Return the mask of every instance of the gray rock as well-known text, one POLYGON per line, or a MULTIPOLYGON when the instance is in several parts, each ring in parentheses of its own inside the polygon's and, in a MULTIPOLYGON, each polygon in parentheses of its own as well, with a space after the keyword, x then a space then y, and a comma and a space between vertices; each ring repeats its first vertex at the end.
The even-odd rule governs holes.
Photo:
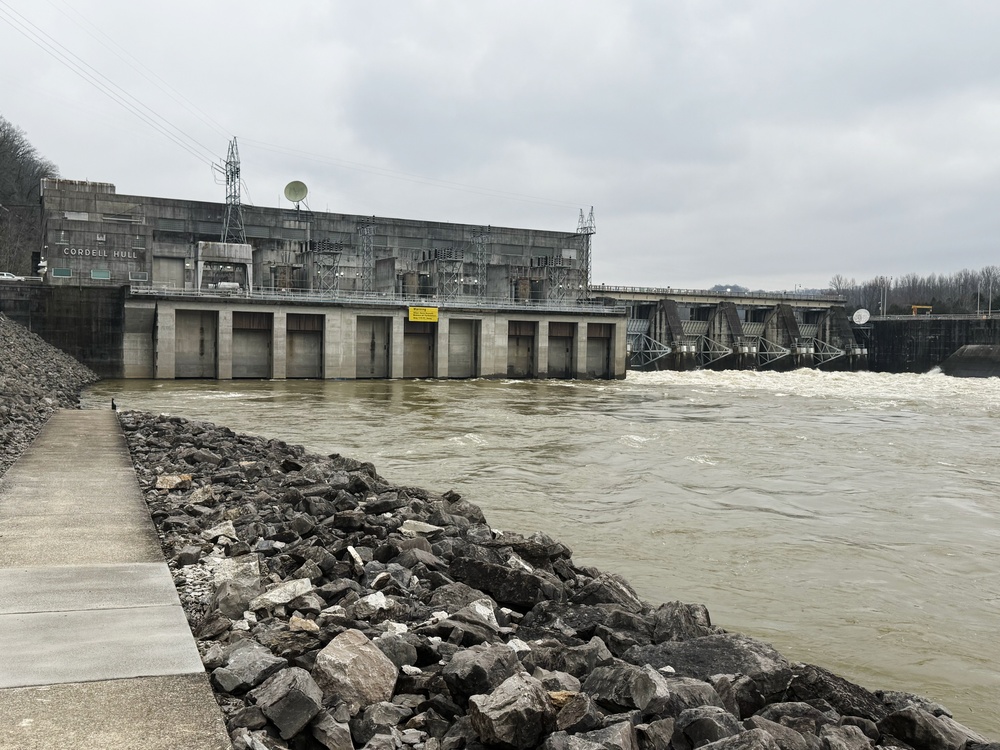
POLYGON ((558 731, 549 735, 539 747, 539 750, 605 750, 605 746, 596 742, 585 738, 581 735, 570 734, 564 731, 558 731))
POLYGON ((537 573, 466 557, 458 557, 449 566, 449 576, 463 582, 488 594, 499 603, 518 609, 528 609, 544 599, 562 599, 564 594, 561 583, 537 573))
POLYGON ((384 701, 368 706, 350 721, 351 732, 355 745, 360 747, 366 744, 377 734, 389 734, 391 729, 396 728, 412 716, 414 712, 409 708, 395 704, 391 702, 384 701))
POLYGON ((970 738, 969 729, 964 732, 942 719, 922 709, 911 706, 890 714, 877 724, 882 733, 892 736, 917 750, 960 750, 970 738))
POLYGON ((766 702, 755 681, 746 675, 715 675, 710 678, 709 682, 718 694, 725 708, 740 718, 747 718, 752 716, 764 706, 766 702))
POLYGON ((520 750, 528 750, 537 746, 541 738, 555 729, 556 713, 549 700, 548 695, 539 682, 524 672, 518 672, 507 679, 489 695, 474 695, 469 700, 469 717, 474 728, 484 743, 508 746, 520 750))
POLYGON ((737 735, 702 746, 702 750, 779 750, 777 745, 767 733, 759 729, 752 729, 737 735))
POLYGON ((890 713, 881 700, 873 693, 816 665, 795 665, 787 694, 789 699, 807 702, 821 699, 827 701, 839 714, 863 717, 877 723, 890 713))
POLYGON ((850 725, 837 726, 827 725, 820 730, 819 738, 822 743, 823 750, 871 750, 874 744, 859 727, 850 725))
POLYGON ((666 642, 654 645, 634 647, 623 655, 624 660, 636 664, 649 664, 658 669, 665 666, 672 666, 678 675, 692 677, 707 681, 715 674, 741 674, 751 677, 766 698, 782 694, 791 680, 791 664, 768 644, 739 634, 724 633, 678 642, 666 642))
POLYGON ((311 581, 307 578, 301 578, 282 582, 267 588, 265 592, 254 599, 249 603, 249 608, 253 610, 264 609, 271 609, 277 606, 286 604, 296 598, 312 591, 314 587, 311 581))
POLYGON ((190 545, 185 546, 176 554, 174 559, 177 564, 182 567, 197 564, 201 559, 203 552, 200 546, 190 545))
POLYGON ((377 702, 391 700, 398 669, 361 631, 351 629, 342 633, 332 640, 317 655, 311 674, 327 698, 342 700, 348 705, 351 715, 356 714, 360 709, 377 702))
POLYGON ((571 601, 580 604, 592 604, 609 603, 617 605, 631 612, 638 612, 643 609, 644 604, 632 587, 624 578, 616 574, 603 573, 572 596, 571 601))
POLYGON ((642 668, 627 664, 597 667, 593 670, 583 683, 582 690, 593 697, 596 702, 604 708, 612 712, 619 712, 637 709, 644 712, 657 713, 667 707, 670 696, 670 692, 665 679, 651 668, 642 668))
POLYGON ((715 706, 701 706, 701 707, 685 709, 676 719, 672 743, 675 750, 691 750, 739 734, 742 728, 737 718, 723 708, 715 706))
POLYGON ((802 702, 780 702, 768 705, 757 714, 761 717, 792 728, 803 734, 819 735, 820 729, 824 726, 839 723, 839 717, 828 714, 809 704, 802 702))
POLYGON ((592 730, 601 726, 601 713, 597 705, 589 695, 581 692, 573 696, 559 709, 556 719, 556 728, 561 731, 565 731, 574 734, 592 730))
POLYGON ((287 660, 276 656, 268 649, 252 641, 246 640, 238 643, 227 653, 225 664, 212 672, 211 681, 219 689, 224 692, 238 694, 251 689, 279 670, 287 666, 287 660))
POLYGON ((638 750, 638 742, 635 727, 629 721, 615 723, 605 728, 579 734, 581 739, 595 743, 608 750, 638 750))
POLYGON ((222 614, 231 619, 240 619, 245 611, 250 610, 250 602, 261 593, 260 585, 246 586, 234 580, 226 580, 217 586, 209 604, 209 608, 219 610, 222 614))
POLYGON ((572 691, 577 692, 581 690, 581 684, 580 680, 567 672, 559 671, 550 671, 539 667, 532 672, 532 676, 539 680, 545 689, 549 691, 572 691))
POLYGON ((522 669, 515 654, 508 646, 502 645, 474 646, 457 652, 442 670, 442 676, 453 696, 462 702, 471 695, 489 693, 510 677, 522 669))
POLYGON ((314 720, 310 728, 311 735, 325 750, 355 750, 348 724, 338 721, 325 711, 321 711, 314 720))
POLYGON ((653 721, 647 724, 643 724, 636 727, 637 739, 642 750, 670 750, 675 723, 674 718, 653 721))
POLYGON ((614 657, 603 641, 595 636, 587 643, 582 645, 560 650, 559 657, 553 665, 555 669, 566 672, 579 679, 583 679, 598 666, 605 666, 611 664, 615 661, 614 657))
POLYGON ((397 668, 416 664, 418 657, 417 648, 407 639, 400 635, 387 634, 374 639, 373 643, 390 659, 397 668))
POLYGON ((308 672, 298 667, 289 667, 274 674, 249 694, 266 717, 277 727, 282 738, 288 739, 297 734, 309 723, 322 707, 323 693, 308 672))
POLYGON ((818 738, 813 735, 804 735, 792 728, 759 716, 752 716, 745 720, 744 725, 747 729, 760 729, 767 732, 775 741, 781 750, 820 750, 821 744, 818 738))
POLYGON ((672 601, 661 605, 653 614, 653 643, 660 643, 668 641, 681 641, 710 635, 718 633, 719 629, 712 626, 709 611, 704 605, 696 604, 687 604, 676 601, 672 601))

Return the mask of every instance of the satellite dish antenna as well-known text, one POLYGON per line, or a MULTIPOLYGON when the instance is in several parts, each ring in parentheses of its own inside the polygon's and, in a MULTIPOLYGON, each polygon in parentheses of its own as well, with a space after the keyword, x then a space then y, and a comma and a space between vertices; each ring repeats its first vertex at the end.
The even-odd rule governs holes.
POLYGON ((308 190, 307 186, 302 181, 292 181, 287 184, 284 189, 284 195, 287 200, 297 204, 307 196, 308 190))
POLYGON ((852 319, 856 325, 863 325, 869 321, 870 317, 870 313, 867 309, 861 308, 854 312, 852 319))

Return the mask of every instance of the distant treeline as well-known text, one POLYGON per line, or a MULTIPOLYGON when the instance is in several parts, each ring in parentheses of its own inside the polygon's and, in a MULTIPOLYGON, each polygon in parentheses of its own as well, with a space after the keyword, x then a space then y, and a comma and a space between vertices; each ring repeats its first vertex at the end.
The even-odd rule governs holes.
POLYGON ((838 274, 830 280, 830 290, 846 298, 848 311, 864 307, 874 314, 911 314, 914 306, 928 306, 936 314, 985 314, 989 312, 1000 312, 1000 266, 985 266, 978 271, 966 269, 952 274, 931 274, 927 276, 908 274, 898 277, 879 276, 861 283, 838 274))

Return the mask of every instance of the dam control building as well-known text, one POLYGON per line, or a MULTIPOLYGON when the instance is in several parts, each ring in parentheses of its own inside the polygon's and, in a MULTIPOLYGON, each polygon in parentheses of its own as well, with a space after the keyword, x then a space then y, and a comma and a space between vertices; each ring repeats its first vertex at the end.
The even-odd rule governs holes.
POLYGON ((273 208, 119 194, 112 184, 46 178, 42 185, 43 246, 37 259, 45 271, 46 288, 121 294, 120 334, 103 373, 128 378, 468 378, 472 377, 557 378, 624 378, 627 362, 627 307, 611 299, 591 299, 590 278, 593 219, 581 217, 576 231, 560 232, 314 212, 299 207, 273 208))

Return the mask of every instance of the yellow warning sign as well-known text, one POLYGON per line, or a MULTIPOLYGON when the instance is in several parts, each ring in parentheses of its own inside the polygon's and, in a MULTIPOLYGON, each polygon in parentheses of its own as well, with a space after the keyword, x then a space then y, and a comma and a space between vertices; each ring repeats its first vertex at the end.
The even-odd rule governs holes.
POLYGON ((409 307, 409 321, 414 322, 438 322, 438 315, 439 309, 435 307, 409 307))

